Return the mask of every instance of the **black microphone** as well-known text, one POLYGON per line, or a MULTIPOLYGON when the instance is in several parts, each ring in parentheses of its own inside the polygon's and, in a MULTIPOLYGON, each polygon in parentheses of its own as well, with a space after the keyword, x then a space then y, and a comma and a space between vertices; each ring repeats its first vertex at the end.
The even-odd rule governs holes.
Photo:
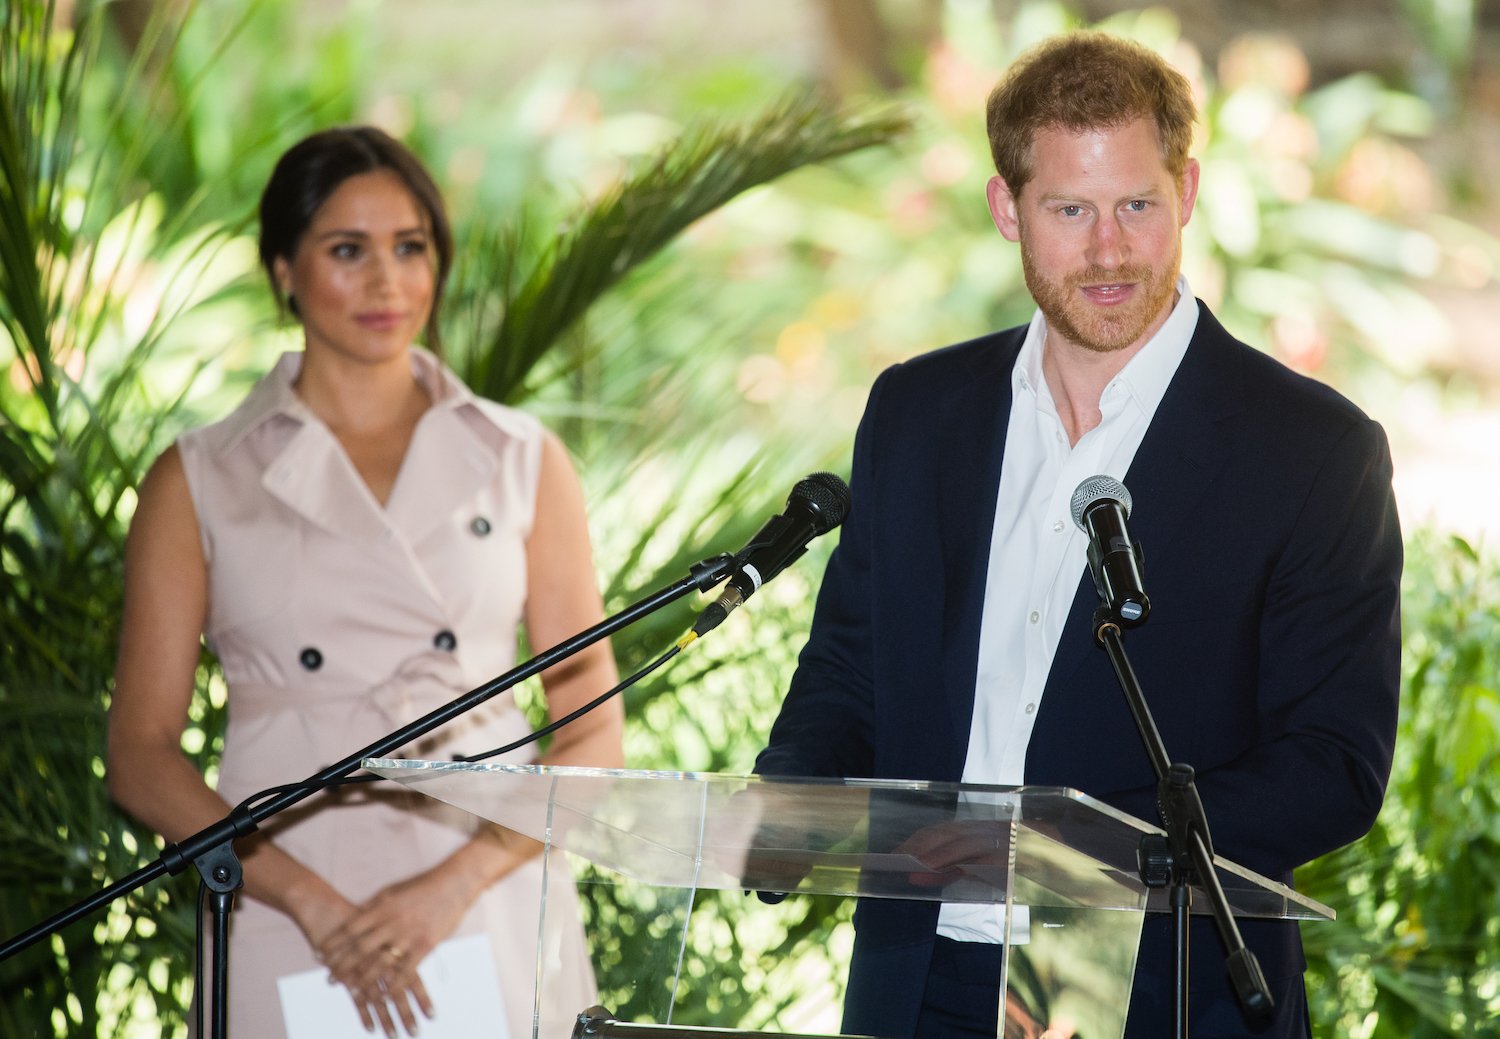
POLYGON ((737 607, 768 581, 801 556, 812 539, 836 527, 844 520, 850 506, 850 491, 842 479, 828 472, 816 472, 799 481, 790 492, 783 514, 772 518, 756 533, 736 557, 736 565, 719 599, 701 613, 692 630, 694 636, 700 636, 717 626, 737 607))
POLYGON ((1120 481, 1106 475, 1097 475, 1088 478, 1078 485, 1071 499, 1071 511, 1074 522, 1089 536, 1088 561, 1099 597, 1117 620, 1126 627, 1133 627, 1145 622, 1150 608, 1149 599, 1144 591, 1139 549, 1130 539, 1126 525, 1132 506, 1131 495, 1120 481))

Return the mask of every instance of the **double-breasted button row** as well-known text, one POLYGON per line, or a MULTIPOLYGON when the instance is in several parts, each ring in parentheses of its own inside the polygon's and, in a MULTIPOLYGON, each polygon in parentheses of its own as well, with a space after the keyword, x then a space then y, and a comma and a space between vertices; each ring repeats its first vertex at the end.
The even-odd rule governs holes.
MULTIPOLYGON (((321 668, 324 662, 324 657, 321 651, 315 647, 306 647, 300 651, 298 658, 301 665, 306 671, 315 671, 321 668)), ((457 641, 456 636, 450 629, 442 629, 434 635, 432 642, 435 648, 447 652, 451 652, 456 649, 457 641)))

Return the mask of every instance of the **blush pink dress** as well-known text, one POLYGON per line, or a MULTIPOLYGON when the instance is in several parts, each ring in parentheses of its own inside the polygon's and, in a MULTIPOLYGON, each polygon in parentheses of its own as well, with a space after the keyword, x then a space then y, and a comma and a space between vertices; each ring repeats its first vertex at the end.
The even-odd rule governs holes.
MULTIPOLYGON (((303 404, 291 388, 302 356, 288 353, 229 417, 178 439, 208 564, 210 598, 205 636, 222 665, 227 684, 228 726, 216 788, 230 804, 271 786, 300 780, 514 666, 528 582, 525 545, 534 514, 543 430, 530 416, 476 397, 431 355, 414 347, 411 363, 434 403, 421 418, 387 504, 378 504, 330 431, 303 404)), ((477 823, 466 814, 387 783, 316 796, 262 826, 278 845, 356 902, 440 862, 470 838, 477 823)), ((242 895, 231 917, 229 1021, 232 1036, 276 1039, 285 1035, 276 978, 318 967, 311 948, 288 916, 242 895)), ((484 893, 463 920, 458 935, 489 935, 512 1039, 530 1037, 542 866, 535 858, 484 893)), ((529 730, 510 693, 504 693, 393 756, 444 760, 509 743, 529 730)), ((575 1012, 595 1002, 592 974, 576 917, 570 926, 563 974, 576 992, 575 1012)), ((492 1023, 476 1022, 472 1035, 493 1034, 492 1023)), ((508 760, 532 760, 525 751, 508 760)))

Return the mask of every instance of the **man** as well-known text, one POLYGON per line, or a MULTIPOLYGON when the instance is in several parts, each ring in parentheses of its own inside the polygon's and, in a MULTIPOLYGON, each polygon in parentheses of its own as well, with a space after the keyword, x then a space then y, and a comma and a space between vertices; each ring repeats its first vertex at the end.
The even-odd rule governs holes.
MULTIPOLYGON (((1172 758, 1194 765, 1217 853, 1288 884, 1294 867, 1361 836, 1376 818, 1390 767, 1398 700, 1400 539, 1384 433, 1348 401, 1230 337, 1179 276, 1182 232, 1196 201, 1200 167, 1188 154, 1196 113, 1188 82, 1145 47, 1088 32, 1048 41, 1019 59, 991 96, 987 123, 998 175, 988 182, 989 209, 1002 236, 1019 244, 1028 287, 1039 309, 1030 324, 927 354, 888 370, 876 381, 854 445, 852 507, 820 592, 811 636, 757 769, 764 774, 880 777, 1072 787, 1155 823, 1154 777, 1106 655, 1094 645, 1090 621, 1098 600, 1068 503, 1075 487, 1094 473, 1122 479, 1135 499, 1129 531, 1143 547, 1152 614, 1125 645, 1172 758)), ((999 927, 986 907, 874 900, 861 904, 843 1030, 889 1036, 993 1035, 998 992, 989 981, 999 927)), ((1295 923, 1242 921, 1278 1006, 1270 1035, 1308 1036, 1303 956, 1295 923)), ((1172 1035, 1171 917, 1151 915, 1144 926, 1126 1036, 1159 1039, 1172 1035)), ((1224 947, 1204 918, 1192 925, 1191 1034, 1196 1038, 1248 1033, 1224 973, 1224 947)))

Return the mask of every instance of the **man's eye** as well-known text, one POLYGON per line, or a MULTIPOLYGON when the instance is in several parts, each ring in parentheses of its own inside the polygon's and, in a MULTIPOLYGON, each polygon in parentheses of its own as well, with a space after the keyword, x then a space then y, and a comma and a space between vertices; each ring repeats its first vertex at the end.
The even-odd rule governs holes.
POLYGON ((1133 212, 1143 212, 1149 207, 1149 203, 1144 200, 1133 200, 1127 204, 1127 208, 1133 212))
POLYGON ((1067 217, 1074 217, 1080 215, 1083 211, 1081 206, 1075 205, 1066 205, 1060 208, 1061 214, 1067 217))

